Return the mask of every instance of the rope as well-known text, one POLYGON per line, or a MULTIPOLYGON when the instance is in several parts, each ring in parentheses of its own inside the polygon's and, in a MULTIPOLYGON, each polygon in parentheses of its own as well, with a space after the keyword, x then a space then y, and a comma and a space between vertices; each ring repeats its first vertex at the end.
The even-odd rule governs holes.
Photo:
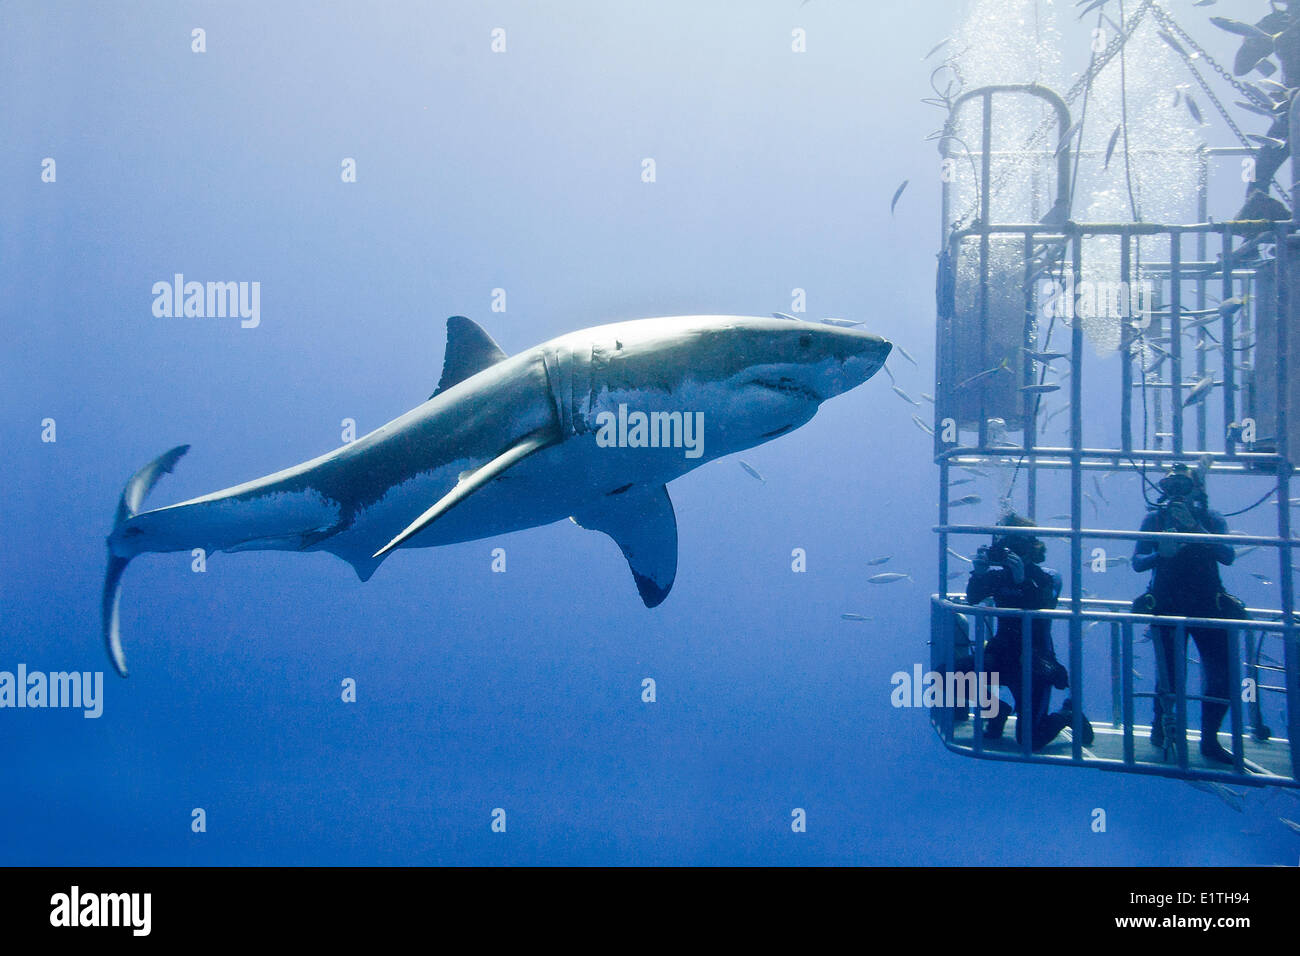
MULTIPOLYGON (((1130 160, 1129 133, 1127 114, 1126 58, 1122 49, 1120 55, 1121 81, 1121 99, 1122 125, 1124 141, 1124 160, 1126 184, 1133 218, 1135 222, 1141 222, 1141 217, 1135 197, 1130 160)), ((1125 19, 1123 0, 1120 0, 1119 8, 1121 29, 1125 19)))

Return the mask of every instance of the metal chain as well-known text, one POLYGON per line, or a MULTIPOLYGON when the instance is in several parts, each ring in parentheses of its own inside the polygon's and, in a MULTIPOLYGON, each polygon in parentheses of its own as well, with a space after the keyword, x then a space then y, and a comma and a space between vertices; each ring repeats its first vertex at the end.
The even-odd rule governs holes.
MULTIPOLYGON (((1193 59, 1183 51, 1175 51, 1180 53, 1187 68, 1207 97, 1213 104, 1241 145, 1250 147, 1251 143, 1236 124, 1195 66, 1193 59)), ((1194 44, 1187 35, 1168 13, 1157 5, 1153 10, 1154 17, 1171 35, 1175 31, 1197 50, 1198 54, 1206 57, 1206 62, 1213 67, 1219 66, 1210 60, 1203 50, 1194 44)), ((1233 86, 1245 93, 1244 88, 1233 80, 1233 86)), ((1222 75, 1226 75, 1220 67, 1217 71, 1222 75)))
MULTIPOLYGON (((1179 25, 1167 11, 1155 3, 1153 13, 1156 20, 1172 34, 1176 33, 1224 79, 1235 89, 1258 105, 1272 109, 1274 105, 1270 101, 1260 102, 1260 95, 1231 76, 1179 25)), ((1182 57, 1188 69, 1242 146, 1253 150, 1257 149, 1239 128, 1197 69, 1191 57, 1183 52, 1182 57)), ((1266 186, 1265 192, 1269 186, 1275 187, 1282 196, 1289 196, 1288 192, 1273 177, 1266 186)))
POLYGON ((1064 97, 1068 106, 1111 60, 1131 37, 1148 11, 1157 8, 1155 0, 1144 0, 1141 6, 1134 12, 1124 30, 1116 35, 1097 56, 1096 60, 1071 87, 1064 97))
POLYGON ((1251 143, 1233 120, 1220 101, 1196 68, 1192 61, 1188 59, 1185 64, 1207 97, 1212 103, 1241 145, 1249 148, 1253 148, 1251 143))
POLYGON ((1154 9, 1154 15, 1167 30, 1186 43, 1198 55, 1226 82, 1256 106, 1272 110, 1276 105, 1263 94, 1239 81, 1221 65, 1184 30, 1170 14, 1157 4, 1154 9))

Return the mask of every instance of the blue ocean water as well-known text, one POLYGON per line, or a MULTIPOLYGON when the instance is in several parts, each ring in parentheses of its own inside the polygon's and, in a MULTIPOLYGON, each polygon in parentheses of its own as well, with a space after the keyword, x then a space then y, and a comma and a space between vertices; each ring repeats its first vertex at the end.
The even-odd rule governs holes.
MULTIPOLYGON (((890 361, 903 389, 931 391, 939 192, 923 53, 944 37, 964 5, 787 1, 746 4, 449 2, 373 5, 8 2, 0 12, 0 172, 3 443, 0 669, 104 671, 103 716, 92 720, 73 710, 0 709, 0 861, 9 864, 1293 864, 1300 849, 1273 822, 1283 798, 1252 795, 1242 815, 1177 781, 966 760, 946 752, 921 710, 892 708, 890 674, 929 659, 929 594, 935 588, 937 475, 929 443, 883 375, 824 406, 810 424, 744 455, 766 482, 723 459, 672 484, 681 538, 677 584, 661 608, 645 610, 614 543, 566 522, 505 537, 394 555, 368 584, 332 556, 263 552, 212 555, 200 574, 186 553, 144 556, 128 569, 121 613, 131 677, 113 675, 98 636, 105 539, 123 483, 136 468, 174 444, 193 448, 149 500, 168 504, 271 472, 336 448, 346 418, 363 434, 425 400, 439 376, 447 315, 470 315, 512 353, 569 330, 647 315, 789 312, 800 288, 811 316, 847 316, 908 349, 920 365, 890 361), (152 286, 179 273, 196 280, 260 282, 260 322, 155 316, 152 286), (864 561, 883 554, 915 580, 870 588, 864 561), (508 571, 492 573, 492 549, 505 548, 508 571), (807 53, 792 52, 793 29, 807 30, 807 53), (806 551, 807 572, 792 572, 792 550, 806 551), (356 703, 340 700, 345 678, 356 680, 356 703), (642 702, 643 679, 655 680, 657 701, 642 702)), ((1135 497, 1115 517, 1136 527, 1142 503, 1135 497)), ((1136 595, 1143 583, 1130 574, 1113 595, 1136 595)))

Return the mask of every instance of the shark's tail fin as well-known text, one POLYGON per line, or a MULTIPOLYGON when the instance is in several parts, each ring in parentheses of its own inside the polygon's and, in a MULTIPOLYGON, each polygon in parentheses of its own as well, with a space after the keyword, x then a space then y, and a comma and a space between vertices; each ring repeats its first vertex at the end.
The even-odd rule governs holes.
POLYGON ((124 677, 128 675, 119 630, 120 585, 124 570, 134 554, 129 552, 124 555, 115 550, 115 544, 120 545, 123 527, 137 514, 147 494, 164 474, 171 472, 175 464, 189 449, 189 445, 182 445, 165 452, 135 473, 126 484, 117 508, 113 530, 108 539, 109 555, 102 601, 102 631, 109 657, 118 673, 124 677))

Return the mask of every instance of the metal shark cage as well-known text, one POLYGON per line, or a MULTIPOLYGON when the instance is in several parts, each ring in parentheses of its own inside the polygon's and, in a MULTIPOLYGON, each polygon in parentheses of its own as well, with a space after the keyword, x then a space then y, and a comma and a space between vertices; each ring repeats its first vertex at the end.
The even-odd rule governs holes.
MULTIPOLYGON (((1292 450, 1300 447, 1300 399, 1288 373, 1300 294, 1300 221, 1206 221, 1206 164, 1217 155, 1246 156, 1250 148, 1200 150, 1199 222, 1182 224, 1075 222, 1068 219, 1072 149, 1043 150, 1043 165, 1055 167, 1055 202, 1042 222, 1000 223, 989 219, 997 153, 992 142, 994 101, 1007 96, 1035 97, 1049 106, 1063 144, 1072 129, 1068 106, 1054 91, 1031 84, 977 88, 952 100, 946 134, 963 108, 982 109, 982 137, 977 151, 945 134, 939 150, 978 171, 974 216, 967 225, 950 221, 951 184, 943 182, 944 242, 939 259, 934 458, 939 468, 938 589, 931 599, 931 669, 951 687, 959 653, 973 656, 975 674, 984 671, 984 643, 997 617, 1020 616, 1022 622, 1021 687, 1030 687, 1032 619, 1064 624, 1074 719, 1070 729, 1040 752, 1031 751, 1031 732, 986 741, 979 708, 931 707, 931 722, 950 751, 974 757, 1254 785, 1296 786, 1300 757, 1300 666, 1293 589, 1291 513, 1292 450), (1133 614, 1131 602, 1087 597, 1084 589, 1085 546, 1096 542, 1130 549, 1140 539, 1258 546, 1276 553, 1276 606, 1248 609, 1249 621, 1133 614), (1276 482, 1276 534, 1248 536, 1139 532, 1084 523, 1085 477, 1158 470, 1176 461, 1206 462, 1218 493, 1249 476, 1276 482), (1192 742, 1187 705, 1203 698, 1187 688, 1187 653, 1173 654, 1174 733, 1169 749, 1155 750, 1139 714, 1149 714, 1156 691, 1134 675, 1135 640, 1154 625, 1174 628, 1176 650, 1184 647, 1188 629, 1208 626, 1228 632, 1230 765, 1206 762, 1192 742), (957 544, 974 545, 994 534, 1024 534, 1069 542, 1069 571, 1057 610, 1023 611, 971 605, 947 587, 957 544), (1043 276, 1072 282, 1064 299, 1074 298, 1090 268, 1105 268, 1128 290, 1141 281, 1151 285, 1150 323, 1120 322, 1115 396, 1107 384, 1103 359, 1087 357, 1083 319, 1044 323, 1043 276), (1012 467, 1025 495, 1023 513, 1037 524, 1043 478, 1068 476, 1069 526, 1011 527, 953 522, 953 470, 1012 467), (1069 444, 1040 444, 1045 361, 1040 360, 1054 325, 1067 339, 1069 444), (1083 745, 1084 657, 1109 659, 1110 714, 1091 713, 1094 741, 1083 745), (1285 737, 1267 727, 1264 712, 1284 708, 1285 737), (1085 428, 1118 437, 1118 445, 1085 444, 1085 428), (1142 261, 1140 240, 1169 253, 1159 261, 1142 261), (1099 238, 1105 263, 1084 257, 1099 238), (1154 442, 1147 435, 1152 403, 1157 406, 1154 442), (1196 386, 1211 397, 1187 405, 1196 386), (1213 340, 1223 344, 1221 354, 1201 344, 1213 340), (1216 293, 1221 307, 1206 307, 1216 293)), ((1292 143, 1300 143, 1300 108, 1291 109, 1292 143)))

